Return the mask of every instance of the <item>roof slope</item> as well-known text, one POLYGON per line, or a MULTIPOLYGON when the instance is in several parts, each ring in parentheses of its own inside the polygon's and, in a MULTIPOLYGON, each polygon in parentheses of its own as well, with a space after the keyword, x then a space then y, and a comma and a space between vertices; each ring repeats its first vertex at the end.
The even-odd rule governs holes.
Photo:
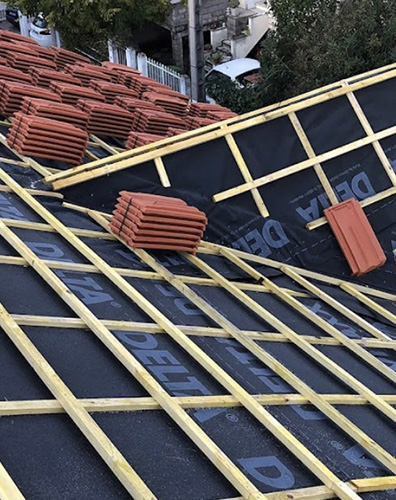
POLYGON ((181 197, 209 214, 209 228, 207 236, 211 241, 314 270, 324 270, 335 276, 348 277, 350 272, 323 215, 323 209, 352 197, 358 200, 364 208, 388 258, 385 268, 361 278, 360 282, 395 291, 396 263, 392 253, 396 245, 395 209, 396 177, 394 167, 396 160, 396 120, 393 109, 396 104, 396 64, 347 80, 250 114, 132 151, 126 152, 47 177, 46 181, 74 201, 84 195, 90 207, 110 209, 119 189, 133 189, 181 197))
MULTIPOLYGON (((3 500, 24 498, 95 499, 183 499, 209 500, 231 498, 368 498, 377 500, 396 497, 396 465, 393 432, 396 419, 395 402, 396 296, 204 242, 197 257, 180 254, 127 249, 108 231, 107 216, 63 203, 51 193, 31 195, 1 168, 1 233, 0 342, 0 415, 0 493, 3 500)), ((12 166, 14 178, 21 167, 12 166)))

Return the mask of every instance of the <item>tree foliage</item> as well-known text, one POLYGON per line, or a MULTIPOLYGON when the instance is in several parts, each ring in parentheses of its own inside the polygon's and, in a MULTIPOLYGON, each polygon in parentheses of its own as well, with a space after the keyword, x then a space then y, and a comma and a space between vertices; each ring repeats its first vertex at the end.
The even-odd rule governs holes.
POLYGON ((85 49, 89 46, 93 47, 106 42, 108 38, 117 39, 122 42, 127 43, 130 39, 134 29, 141 26, 147 22, 161 22, 168 12, 169 4, 168 0, 28 0, 17 0, 12 3, 19 7, 22 12, 33 15, 42 12, 48 20, 49 24, 60 32, 65 46, 72 49, 77 48, 85 49))
MULTIPOLYGON (((244 111, 278 102, 328 84, 396 61, 396 0, 271 0, 271 6, 276 22, 276 29, 268 35, 261 47, 261 57, 262 75, 260 88, 255 91, 253 101, 249 102, 250 88, 246 92, 246 96, 239 96, 236 102, 244 102, 244 111)), ((224 91, 225 99, 229 97, 224 91)))
POLYGON ((396 54, 396 0, 271 0, 272 10, 277 20, 276 29, 262 46, 261 56, 262 70, 262 90, 263 104, 273 103, 333 82, 394 62, 396 54))

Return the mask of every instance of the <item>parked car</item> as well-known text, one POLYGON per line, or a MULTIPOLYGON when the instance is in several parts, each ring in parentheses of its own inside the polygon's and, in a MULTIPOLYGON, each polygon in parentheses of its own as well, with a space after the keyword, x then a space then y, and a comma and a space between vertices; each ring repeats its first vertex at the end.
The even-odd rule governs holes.
POLYGON ((53 39, 51 31, 46 20, 43 15, 39 14, 39 15, 35 17, 31 23, 29 34, 32 39, 38 42, 40 46, 47 47, 47 48, 53 45, 53 39))
POLYGON ((19 12, 18 8, 14 7, 8 7, 6 10, 6 18, 9 23, 16 27, 19 27, 19 12))
MULTIPOLYGON (((216 66, 206 75, 205 80, 209 87, 211 83, 223 81, 235 81, 238 87, 242 88, 248 84, 256 84, 260 75, 260 62, 257 60, 249 58, 241 58, 239 59, 235 59, 225 63, 216 66)), ((207 100, 212 103, 215 103, 214 99, 207 93, 207 100)))

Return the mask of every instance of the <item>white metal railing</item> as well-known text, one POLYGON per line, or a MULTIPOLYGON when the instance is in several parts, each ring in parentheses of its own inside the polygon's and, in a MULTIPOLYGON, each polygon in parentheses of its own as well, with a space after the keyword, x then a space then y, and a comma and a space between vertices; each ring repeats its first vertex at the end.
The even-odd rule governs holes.
POLYGON ((0 22, 6 20, 6 9, 7 5, 3 3, 0 3, 0 22))
POLYGON ((188 95, 187 88, 187 77, 182 75, 165 65, 146 56, 148 55, 141 52, 137 53, 135 49, 129 47, 127 48, 120 47, 110 41, 109 41, 108 45, 110 61, 136 68, 142 73, 142 75, 153 79, 158 82, 169 86, 173 89, 182 93, 188 95))

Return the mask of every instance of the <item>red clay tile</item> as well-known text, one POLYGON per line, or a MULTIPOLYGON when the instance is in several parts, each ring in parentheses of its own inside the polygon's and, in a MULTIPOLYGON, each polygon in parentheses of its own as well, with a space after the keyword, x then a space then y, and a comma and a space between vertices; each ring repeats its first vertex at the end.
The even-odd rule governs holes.
POLYGON ((84 130, 87 130, 87 125, 89 117, 87 113, 73 106, 62 103, 49 101, 42 99, 28 98, 24 98, 22 108, 21 110, 24 114, 38 116, 45 118, 66 122, 76 126, 84 130))
POLYGON ((67 104, 76 105, 79 99, 85 99, 96 100, 104 102, 104 98, 103 95, 95 91, 91 88, 87 87, 81 87, 79 86, 61 82, 56 82, 52 81, 50 85, 50 89, 61 97, 62 102, 67 104))
POLYGON ((24 97, 30 97, 40 98, 60 102, 60 97, 49 90, 34 86, 18 82, 13 82, 2 80, 0 83, 0 113, 4 116, 10 116, 14 113, 19 111, 22 107, 24 97))
POLYGON ((3 41, 16 42, 28 44, 37 46, 40 44, 34 40, 28 37, 9 31, 4 30, 0 30, 0 40, 3 41))
POLYGON ((54 62, 48 59, 40 57, 25 54, 14 52, 8 52, 6 57, 7 63, 11 67, 21 70, 21 71, 28 72, 30 67, 41 67, 49 69, 56 69, 56 66, 54 62))
POLYGON ((30 115, 26 115, 18 112, 15 116, 7 136, 7 143, 13 148, 21 154, 40 158, 57 160, 75 165, 81 164, 86 148, 88 140, 88 134, 80 129, 68 123, 52 120, 30 115))
POLYGON ((352 271, 353 275, 358 276, 365 274, 383 265, 386 261, 386 257, 370 224, 359 202, 354 199, 350 199, 324 210, 324 213, 330 225, 352 271))
POLYGON ((42 68, 30 67, 29 70, 32 79, 32 83, 40 87, 49 88, 52 81, 57 82, 61 82, 81 86, 81 81, 69 74, 62 72, 54 70, 42 68))

